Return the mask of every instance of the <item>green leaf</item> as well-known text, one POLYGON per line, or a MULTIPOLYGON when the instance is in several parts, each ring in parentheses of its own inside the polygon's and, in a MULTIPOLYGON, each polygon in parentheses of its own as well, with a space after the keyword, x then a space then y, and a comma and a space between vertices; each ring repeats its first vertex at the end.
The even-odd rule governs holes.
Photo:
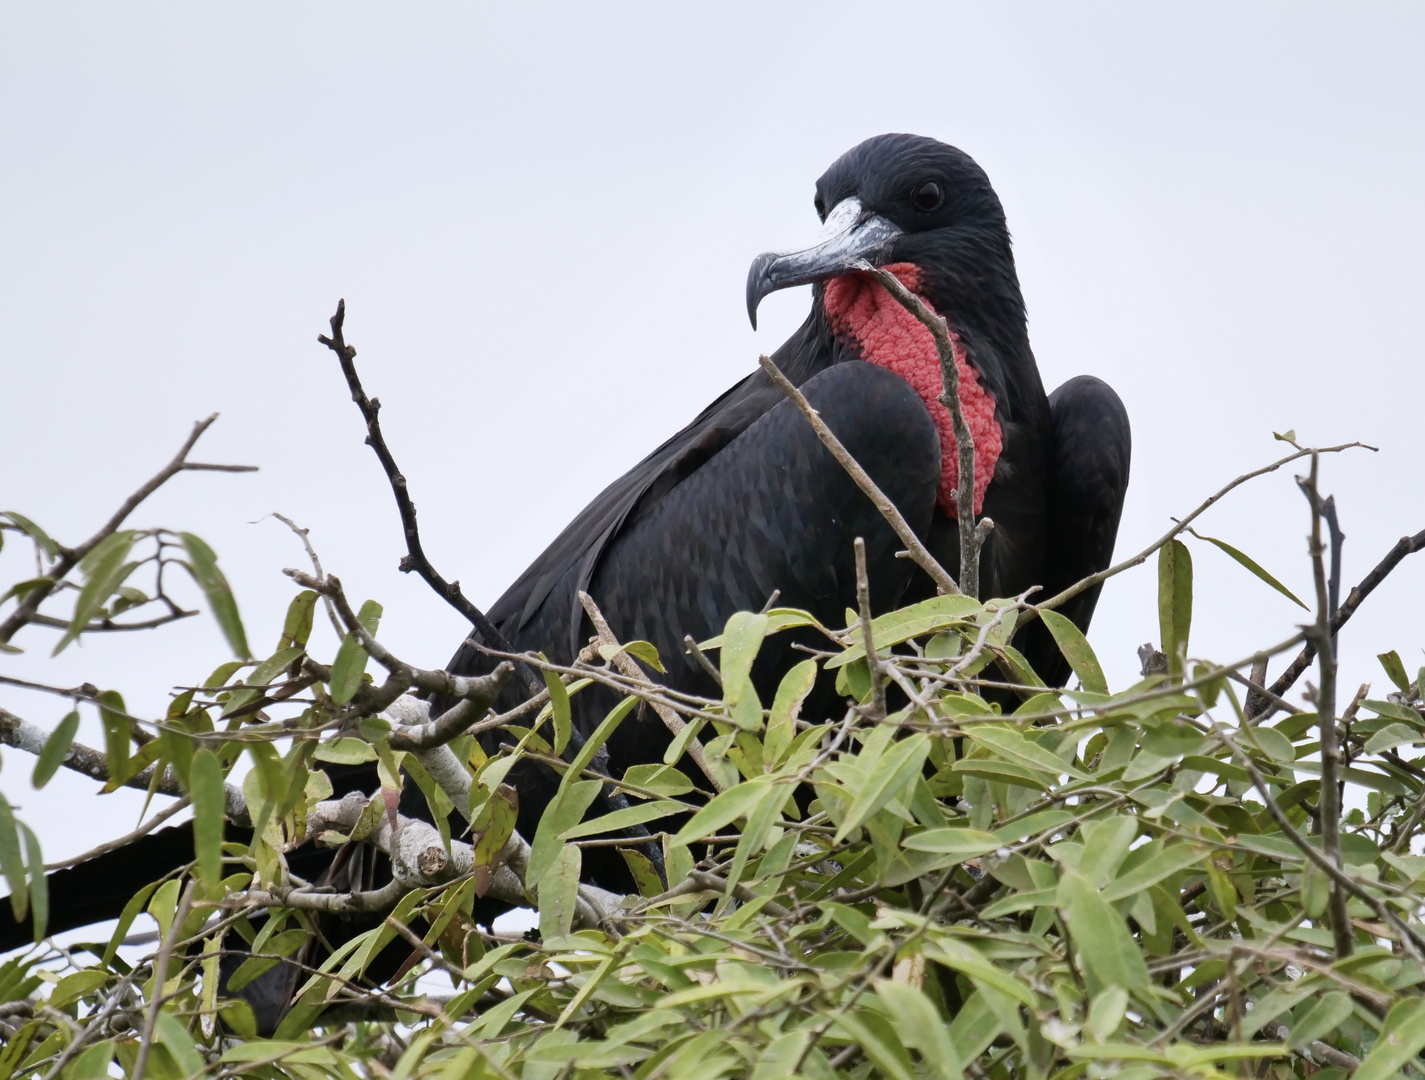
POLYGON ((236 603, 229 586, 217 563, 216 555, 201 538, 187 532, 179 534, 190 559, 189 570, 206 595, 212 613, 235 655, 245 659, 250 656, 245 634, 236 603))
POLYGON ((1059 904, 1067 910, 1069 926, 1075 940, 1077 956, 1102 986, 1119 986, 1127 990, 1146 990, 1149 984, 1148 971, 1141 951, 1122 917, 1090 882, 1076 873, 1066 871, 1059 881, 1059 904))
POLYGON ((876 1067, 879 1073, 895 1080, 917 1080, 916 1073, 904 1048, 889 1024, 876 1013, 868 1009, 858 1008, 840 1015, 835 1022, 850 1038, 860 1045, 866 1056, 876 1067))
POLYGON ((1004 846, 1004 841, 992 834, 968 828, 939 828, 913 834, 904 838, 902 846, 911 850, 958 856, 963 859, 977 858, 1004 846))
MULTIPOLYGON (((872 619, 872 641, 878 653, 903 642, 935 633, 964 622, 984 611, 983 605, 973 598, 961 595, 941 595, 872 619)), ((827 670, 834 670, 864 658, 865 652, 859 633, 856 640, 846 651, 827 662, 827 670)))
POLYGON ((25 516, 13 511, 9 511, 0 516, 7 517, 36 543, 49 561, 53 563, 58 557, 58 545, 42 528, 25 516))
POLYGON ((279 650, 291 646, 306 648, 313 628, 315 606, 319 596, 314 590, 302 590, 290 603, 285 617, 281 640, 278 645, 279 650))
POLYGON ((159 1011, 156 1016, 155 1033, 158 1042, 168 1050, 183 1076, 192 1077, 200 1075, 205 1070, 205 1062, 184 1025, 174 1014, 164 1011, 159 1011))
POLYGON ((1208 853, 1207 849, 1188 843, 1176 843, 1167 846, 1108 883, 1103 891, 1104 899, 1110 902, 1125 899, 1145 890, 1189 867, 1197 865, 1208 853))
POLYGON ((1338 1027, 1354 1012, 1349 994, 1339 991, 1330 991, 1321 995, 1302 1017, 1291 1024, 1287 1044, 1295 1050, 1319 1039, 1326 1039, 1337 1031, 1338 1027))
POLYGON ((1352 1080, 1390 1080, 1425 1047, 1425 999, 1414 996, 1404 998, 1391 1007, 1382 1028, 1382 1034, 1362 1063, 1352 1075, 1352 1080))
POLYGON ((194 814, 193 836, 198 868, 198 876, 210 889, 221 881, 221 847, 224 829, 224 794, 222 769, 215 755, 205 747, 195 752, 190 767, 190 784, 194 814))
POLYGON ((1029 768, 1050 773, 1054 775, 1067 774, 1078 779, 1086 779, 1088 775, 1066 762, 1049 750, 1007 725, 991 723, 966 725, 966 734, 971 739, 987 747, 1002 757, 1029 768))
POLYGON ((1109 692, 1107 682, 1096 655, 1081 631, 1071 620, 1055 611, 1047 610, 1040 613, 1046 627, 1086 691, 1105 694, 1109 692))
POLYGON ((23 836, 26 856, 29 872, 29 903, 33 924, 33 940, 38 944, 45 936, 47 931, 48 909, 48 884, 39 840, 33 831, 24 823, 16 823, 23 836))
POLYGON ((1392 650, 1378 655, 1378 660, 1391 680, 1402 693, 1409 693, 1410 680, 1399 654, 1392 650))
POLYGON ((567 841, 584 837, 615 832, 622 829, 660 819, 688 809, 683 803, 670 800, 660 800, 655 802, 629 806, 594 819, 577 824, 559 834, 559 839, 567 841))
POLYGON ((32 777, 32 784, 36 789, 43 788, 55 774, 70 750, 80 722, 78 711, 71 711, 62 720, 47 740, 37 760, 32 777))
POLYGON ((24 858, 20 854, 20 833, 6 797, 0 794, 0 868, 10 885, 10 909, 17 923, 22 921, 30 907, 30 894, 24 882, 24 858))
POLYGON ((501 784, 484 804, 490 820, 484 824, 474 846, 474 861, 476 866, 488 866, 505 846, 514 830, 517 818, 518 800, 514 789, 501 784))
POLYGON ((751 669, 768 627, 768 616, 737 611, 726 623, 720 657, 720 667, 723 685, 723 695, 730 720, 745 730, 756 731, 762 727, 762 706, 751 680, 751 669))
POLYGON ((692 817, 682 828, 674 838, 674 845, 685 845, 717 832, 751 811, 767 792, 767 784, 752 781, 734 785, 718 795, 692 817))
POLYGON ((88 569, 88 579, 80 592, 71 621, 51 654, 56 656, 78 637, 100 611, 106 601, 133 568, 125 562, 137 536, 133 529, 112 533, 92 549, 81 564, 81 569, 88 569))
POLYGON ((96 697, 100 707, 100 717, 105 733, 106 755, 111 784, 116 788, 130 776, 129 764, 131 733, 125 702, 116 690, 101 691, 96 697))
POLYGON ((602 787, 598 780, 585 780, 561 787, 541 816, 531 848, 526 875, 527 888, 536 889, 544 875, 554 864, 564 846, 559 839, 560 834, 580 822, 602 787))
MULTIPOLYGON (((347 633, 343 639, 332 666, 329 686, 332 699, 337 705, 344 705, 351 701, 363 682, 368 656, 354 633, 347 633)), ((366 600, 357 616, 361 625, 374 637, 382 614, 382 606, 374 600, 366 600)))
POLYGON ((900 793, 915 778, 919 776, 930 749, 930 737, 922 732, 916 732, 897 742, 876 761, 859 789, 837 832, 834 842, 839 843, 900 793))
POLYGON ((949 1036, 946 1024, 934 1005, 921 990, 901 983, 883 979, 876 982, 876 994, 885 1004, 887 1013, 901 1042, 905 1045, 920 1052, 922 1060, 940 1080, 959 1080, 961 1070, 958 1066, 959 1056, 949 1036))
POLYGON ((539 909, 541 937, 546 940, 567 936, 570 932, 575 912, 582 860, 580 849, 572 844, 561 847, 553 864, 541 878, 539 886, 539 909))
POLYGON ((1305 610, 1310 610, 1302 601, 1282 583, 1250 557, 1238 549, 1222 540, 1198 533, 1194 530, 1188 530, 1195 536, 1216 546, 1261 580, 1305 610))
MULTIPOLYGON (((684 773, 670 765, 654 764, 629 766, 623 777, 624 782, 662 796, 675 797, 692 791, 694 787, 693 783, 684 773)), ((642 793, 628 792, 642 798, 642 793)))
POLYGON ((796 735, 796 721, 803 703, 815 685, 817 662, 815 658, 809 658, 793 666, 781 680, 773 702, 763 743, 764 761, 776 765, 791 745, 796 735))
POLYGON ((107 1080, 109 1073, 109 1066, 115 1056, 116 1044, 112 1039, 104 1039, 90 1046, 77 1056, 65 1074, 66 1080, 107 1080))
POLYGON ((1158 599, 1161 647, 1169 662, 1170 674, 1179 680, 1183 672, 1183 656, 1188 642, 1191 624, 1193 579, 1191 556, 1186 546, 1177 540, 1172 540, 1159 551, 1158 570, 1158 599))
POLYGON ((547 670, 543 673, 549 694, 554 730, 553 748, 556 755, 562 756, 572 734, 572 715, 568 691, 558 673, 547 670))
POLYGON ((353 765, 377 760, 377 752, 371 745, 362 739, 344 737, 319 744, 313 755, 316 760, 347 765, 353 765))
POLYGON ((1372 734, 1365 744, 1365 750, 1369 753, 1376 753, 1421 741, 1423 737, 1420 732, 1405 724, 1392 723, 1372 734))
POLYGON ((579 750, 565 774, 560 786, 568 786, 575 782, 590 765, 598 752, 639 701, 635 696, 629 695, 623 699, 612 709, 579 750))

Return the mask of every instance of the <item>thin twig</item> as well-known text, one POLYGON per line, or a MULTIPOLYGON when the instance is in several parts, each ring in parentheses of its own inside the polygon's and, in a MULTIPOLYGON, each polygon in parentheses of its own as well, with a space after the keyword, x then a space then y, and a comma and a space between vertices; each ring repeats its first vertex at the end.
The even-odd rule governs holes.
POLYGON ((190 880, 185 888, 168 931, 163 940, 154 968, 154 989, 134 1067, 133 1076, 141 1080, 146 1076, 146 1064, 152 1045, 157 1018, 164 996, 163 991, 174 945, 190 910, 196 882, 190 880))
MULTIPOLYGON (((1254 478, 1273 472, 1290 463, 1315 453, 1336 453, 1355 448, 1362 448, 1374 451, 1378 448, 1359 442, 1354 442, 1318 449, 1303 449, 1260 468, 1239 476, 1213 494, 1158 539, 1140 552, 1104 570, 1084 578, 1055 595, 1033 606, 1032 613, 1058 608, 1082 592, 1116 575, 1141 564, 1166 544, 1186 530, 1189 525, 1234 489, 1254 478)), ((1425 547, 1425 533, 1421 533, 1420 544, 1425 547)), ((1274 686, 1274 691, 1281 693, 1280 689, 1274 686)))
POLYGON ((863 538, 855 537, 854 544, 857 600, 862 640, 871 686, 871 718, 878 723, 884 721, 886 714, 884 679, 880 661, 875 648, 869 597, 869 586, 867 574, 865 544, 863 538))
MULTIPOLYGON (((1316 621, 1306 630, 1318 649, 1320 685, 1316 697, 1320 735, 1322 776, 1318 804, 1318 818, 1325 855, 1339 871, 1342 867, 1340 830, 1341 794, 1338 778, 1341 758, 1335 715, 1337 669, 1330 626, 1332 605, 1324 561, 1325 552, 1320 529, 1325 508, 1319 493, 1319 455, 1312 453, 1309 476, 1297 480, 1310 505, 1311 521, 1309 544, 1317 602, 1316 621)), ((1353 935, 1346 908, 1346 895, 1340 885, 1333 881, 1329 901, 1330 920, 1337 959, 1343 959, 1352 953, 1353 935)), ((1333 570, 1339 570, 1339 546, 1334 544, 1333 570)))
MULTIPOLYGON (((1331 628, 1333 635, 1341 629, 1364 601, 1407 556, 1425 548, 1425 529, 1411 536, 1402 536, 1375 567, 1352 589, 1331 620, 1331 628)), ((1317 650, 1313 642, 1307 642, 1298 655, 1270 688, 1274 694, 1281 695, 1290 689, 1315 658, 1317 650)))
MULTIPOLYGON (((627 678, 644 683, 651 683, 637 664, 621 647, 609 624, 592 598, 582 590, 577 593, 577 598, 592 622, 601 644, 620 648, 612 658, 613 665, 627 678)), ((719 793, 728 787, 707 758, 705 748, 695 735, 688 740, 686 751, 719 793)), ((675 738, 682 733, 687 723, 671 708, 655 700, 646 699, 675 738)))
MULTIPOLYGON (((299 538, 313 566, 315 575, 320 578, 325 576, 319 557, 309 538, 309 529, 297 525, 295 521, 274 511, 271 516, 283 523, 299 538)), ((323 604, 334 632, 339 641, 345 636, 331 600, 324 596, 323 604)))
POLYGON ((158 812, 134 830, 114 840, 109 841, 71 858, 45 865, 46 874, 71 867, 124 847, 130 843, 146 835, 158 826, 186 808, 191 804, 191 796, 184 795, 169 806, 158 812))
POLYGON ((8 643, 16 632, 32 620, 40 605, 79 562, 100 543, 117 530, 129 514, 172 477, 183 471, 211 471, 250 472, 258 470, 256 466, 219 466, 189 464, 186 457, 203 433, 217 420, 219 414, 215 413, 197 422, 173 459, 162 469, 126 499, 105 524, 91 537, 76 547, 60 549, 60 557, 44 576, 48 580, 29 590, 8 617, 0 625, 0 643, 8 643))
POLYGON ((960 396, 959 371, 952 335, 947 322, 893 274, 862 260, 856 269, 873 277, 908 311, 928 329, 935 341, 942 375, 942 391, 938 400, 950 413, 957 449, 958 477, 956 495, 956 506, 961 554, 958 583, 964 594, 975 597, 979 596, 979 558, 981 546, 993 523, 983 530, 976 528, 974 503, 975 451, 973 436, 965 419, 960 396))
MULTIPOLYGON (((337 356, 352 396, 366 423, 368 443, 376 454, 390 483, 401 520, 408 553, 400 560, 399 569, 406 573, 414 571, 442 598, 470 622, 486 642, 506 653, 513 651, 511 645, 483 612, 463 595, 458 581, 447 582, 436 570, 424 552, 417 524, 416 509, 410 496, 407 483, 385 441, 379 422, 380 399, 368 398, 354 365, 356 350, 345 342, 343 331, 345 304, 342 298, 330 322, 332 336, 318 335, 318 341, 332 350, 337 356)), ((532 695, 544 688, 537 675, 525 665, 520 665, 521 678, 532 695)))
POLYGON ((899 511, 849 453, 796 386, 791 383, 766 354, 759 356, 759 363, 773 381, 803 414, 812 426, 819 439, 890 525, 909 552, 909 557, 933 579, 942 593, 960 594, 960 588, 919 539, 899 511))
POLYGON ((719 670, 709 659, 699 646, 691 634, 684 636, 685 647, 699 665, 713 680, 716 686, 722 687, 722 678, 719 670))

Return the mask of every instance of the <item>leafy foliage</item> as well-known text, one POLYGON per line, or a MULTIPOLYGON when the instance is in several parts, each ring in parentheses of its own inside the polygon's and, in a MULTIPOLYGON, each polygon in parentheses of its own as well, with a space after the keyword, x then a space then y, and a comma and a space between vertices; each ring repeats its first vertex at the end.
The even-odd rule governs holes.
MULTIPOLYGON (((234 653, 157 719, 132 717, 114 691, 84 702, 104 719, 109 790, 126 780, 185 792, 195 808, 195 863, 134 896, 109 942, 59 952, 43 944, 0 965, 0 1077, 89 1077, 144 1067, 153 1077, 663 1077, 1048 1078, 1248 1075, 1385 1077, 1420 1070, 1425 1041, 1422 831, 1425 705, 1397 652, 1380 657, 1394 690, 1380 699, 1360 697, 1338 720, 1349 800, 1337 857, 1320 836, 1320 717, 1288 706, 1249 713, 1237 681, 1251 659, 1218 666, 1189 652, 1193 612, 1191 554, 1174 538, 1158 551, 1161 672, 1114 690, 1090 644, 1067 618, 1020 601, 941 596, 873 619, 874 665, 855 615, 833 628, 791 608, 738 614, 702 650, 716 658, 723 700, 692 703, 614 665, 620 655, 663 670, 652 645, 603 641, 572 668, 538 659, 548 691, 542 711, 505 718, 506 747, 490 755, 464 730, 440 746, 417 746, 406 705, 368 670, 373 657, 394 677, 396 662, 375 645, 382 608, 367 600, 329 659, 308 652, 317 603, 346 604, 329 580, 294 596, 272 655, 257 661, 212 549, 191 534, 113 532, 77 565, 73 617, 60 623, 60 648, 119 611, 135 543, 153 537, 159 562, 180 547, 234 653), (382 847, 395 865, 374 922, 327 953, 311 951, 321 897, 290 877, 285 855, 305 842, 382 847), (613 778, 631 805, 588 820, 602 782, 589 770, 598 749, 642 701, 676 711, 687 724, 666 757, 613 778), (611 898, 580 884, 584 851, 634 823, 648 826, 662 846, 666 885, 642 851, 623 850, 641 895, 611 898), (402 866, 392 796, 404 772, 458 825, 432 842, 438 865, 402 866), (530 755, 563 770, 562 784, 526 848, 513 833, 518 794, 504 782, 515 760, 530 755), (257 1037, 254 1014, 237 992, 286 959, 302 964, 291 1007, 270 1039, 257 1037), (538 934, 506 939, 476 924, 475 907, 509 869, 539 919, 538 934), (1074 689, 1047 689, 1010 644, 1015 629, 1040 617, 1075 672, 1074 689), (752 663, 769 636, 818 631, 824 643, 771 686, 754 685, 752 663), (384 788, 351 806, 333 800, 321 763, 376 761, 384 788), (572 737, 571 699, 596 683, 621 689, 621 701, 582 744, 572 737), (404 938, 412 959, 391 986, 370 986, 363 974, 385 947, 404 938), (119 948, 144 912, 160 931, 152 952, 126 961, 119 948), (1342 953, 1327 922, 1332 890, 1344 891, 1351 948, 1342 953), (834 684, 842 703, 826 716, 803 712, 817 681, 834 684), (251 844, 223 843, 222 820, 249 820, 251 844), (891 685, 889 716, 869 710, 873 679, 891 685), (694 738, 703 742, 708 776, 683 753, 694 738), (134 742, 135 720, 158 737, 134 742)), ((33 908, 41 940, 46 899, 38 839, 0 798, 0 859, 16 917, 33 908)), ((6 739, 37 756, 33 783, 41 787, 74 752, 78 714, 70 712, 41 740, 6 739)), ((30 519, 8 513, 0 529, 28 536, 43 564, 61 549, 30 519)), ((1272 588, 1287 590, 1246 554, 1211 540, 1272 588)))

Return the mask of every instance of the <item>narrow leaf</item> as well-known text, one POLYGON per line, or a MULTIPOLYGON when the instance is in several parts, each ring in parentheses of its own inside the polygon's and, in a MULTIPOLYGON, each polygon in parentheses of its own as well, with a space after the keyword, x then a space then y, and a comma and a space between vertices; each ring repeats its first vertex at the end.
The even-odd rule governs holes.
POLYGON ((1224 541, 1189 530, 1194 536, 1213 544, 1278 592, 1305 610, 1310 610, 1302 601, 1282 583, 1262 567, 1248 555, 1224 541))
POLYGON ((236 603, 225 577, 218 566, 215 552, 200 538, 187 532, 179 534, 189 557, 189 567, 194 577, 206 595, 212 613, 235 655, 245 659, 250 655, 245 634, 236 603))
POLYGON ((1055 611, 1047 610, 1040 613, 1048 630, 1085 690, 1097 693, 1109 693, 1108 685, 1099 661, 1084 635, 1071 620, 1055 611))
POLYGON ((1173 540, 1160 549, 1158 564, 1158 595, 1161 647, 1168 660, 1171 676, 1180 679, 1183 672, 1183 655, 1188 643, 1191 621, 1193 572, 1190 551, 1179 541, 1173 540))
POLYGON ((48 886, 45 873, 45 867, 38 838, 28 826, 21 823, 17 826, 23 834, 26 857, 29 870, 29 880, 30 906, 33 924, 33 939, 37 944, 46 936, 48 917, 48 886))
POLYGON ((12 911, 17 922, 24 919, 28 909, 28 894, 20 838, 10 805, 4 796, 0 793, 0 867, 9 885, 12 911))
POLYGON ((71 747, 79 726, 80 718, 77 711, 71 711, 62 720, 47 740, 36 763, 32 777, 32 785, 37 789, 44 787, 57 771, 71 747))
POLYGON ((222 770, 215 755, 205 747, 194 754, 190 768, 190 781, 194 815, 194 841, 199 877, 210 887, 221 881, 221 847, 224 829, 224 799, 222 770))

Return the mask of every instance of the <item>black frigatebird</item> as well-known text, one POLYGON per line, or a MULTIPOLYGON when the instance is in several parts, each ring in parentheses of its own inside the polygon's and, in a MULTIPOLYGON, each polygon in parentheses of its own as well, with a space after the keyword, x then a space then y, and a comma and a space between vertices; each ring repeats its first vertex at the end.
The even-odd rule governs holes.
MULTIPOLYGON (((996 523, 982 554, 981 597, 1012 596, 1039 585, 1045 597, 1109 565, 1128 481, 1131 431, 1122 402, 1104 381, 1081 375, 1046 396, 1033 354, 1005 216, 986 174, 966 153, 929 138, 892 133, 867 140, 840 157, 816 183, 815 207, 826 231, 820 242, 801 251, 763 254, 752 263, 745 297, 754 326, 760 300, 775 290, 811 283, 813 305, 804 323, 772 356, 947 568, 960 565, 955 502, 958 462, 949 412, 939 403, 942 376, 933 337, 882 286, 856 268, 864 260, 891 272, 947 320, 955 345, 962 403, 976 443, 975 509, 996 523)), ((836 621, 854 595, 853 538, 865 537, 871 594, 881 611, 933 595, 934 583, 897 553, 896 536, 765 373, 759 370, 733 386, 683 429, 594 499, 494 605, 489 616, 518 650, 535 649, 568 664, 593 630, 576 596, 584 589, 599 603, 620 640, 649 639, 669 669, 663 679, 680 690, 717 696, 716 688, 682 643, 718 634, 733 611, 759 609, 775 590, 784 604, 836 621)), ((614 776, 630 765, 659 760, 670 736, 652 715, 626 720, 608 743, 614 776)), ((1038 621, 1016 641, 1045 681, 1062 684, 1070 669, 1038 621)), ((553 789, 554 775, 532 766, 519 772, 521 831, 529 835, 553 789)), ((753 673, 772 680, 796 658, 789 638, 767 641, 753 673)), ((587 732, 613 702, 606 693, 586 692, 575 722, 587 732)), ((619 874, 612 850, 594 848, 584 865, 614 888, 619 874)), ((487 670, 491 661, 467 642, 448 666, 461 675, 487 670)), ((1060 610, 1086 630, 1100 590, 1093 587, 1060 610)))
MULTIPOLYGON (((854 269, 862 259, 891 271, 946 319, 954 335, 964 405, 976 440, 975 508, 996 522, 982 557, 981 596, 1012 596, 1038 584, 1046 595, 1109 565, 1128 479, 1130 440, 1126 411, 1110 387, 1093 377, 1074 378, 1047 397, 1031 350, 1005 215, 986 175, 966 153, 928 138, 895 134, 868 139, 839 158, 816 183, 815 207, 827 230, 821 242, 804 250, 759 256, 746 283, 749 316, 771 291, 811 283, 811 313, 772 357, 951 571, 959 562, 954 496, 958 467, 932 338, 877 282, 854 269)), ((897 553, 899 540, 767 376, 759 370, 724 393, 687 426, 594 499, 494 605, 488 615, 517 649, 541 649, 551 660, 570 662, 592 630, 575 594, 588 590, 621 640, 646 639, 658 646, 671 686, 714 695, 710 679, 683 647, 685 634, 700 640, 719 632, 733 611, 761 608, 771 593, 832 623, 854 595, 853 539, 866 538, 871 595, 880 611, 933 594, 933 583, 897 553)), ((192 858, 191 836, 175 845, 166 829, 52 879, 52 930, 59 931, 118 914, 129 895, 129 879, 150 881, 192 858)), ((616 777, 631 764, 659 761, 670 737, 656 717, 630 716, 610 740, 608 766, 616 777)), ((511 778, 520 790, 520 831, 529 837, 554 788, 554 775, 522 762, 511 778)), ((1046 634, 1032 628, 1018 643, 1045 680, 1062 683, 1068 669, 1046 634)), ((589 876, 618 888, 627 881, 620 860, 609 848, 589 848, 589 876)), ((781 636, 764 645, 757 674, 772 679, 799 656, 781 636)), ((612 702, 595 688, 577 696, 576 722, 585 736, 612 702)), ((492 666, 487 654, 468 642, 454 656, 449 670, 468 675, 492 666)), ((1086 630, 1099 592, 1091 588, 1061 610, 1086 630)), ((30 934, 0 908, 0 950, 21 946, 30 934)))

